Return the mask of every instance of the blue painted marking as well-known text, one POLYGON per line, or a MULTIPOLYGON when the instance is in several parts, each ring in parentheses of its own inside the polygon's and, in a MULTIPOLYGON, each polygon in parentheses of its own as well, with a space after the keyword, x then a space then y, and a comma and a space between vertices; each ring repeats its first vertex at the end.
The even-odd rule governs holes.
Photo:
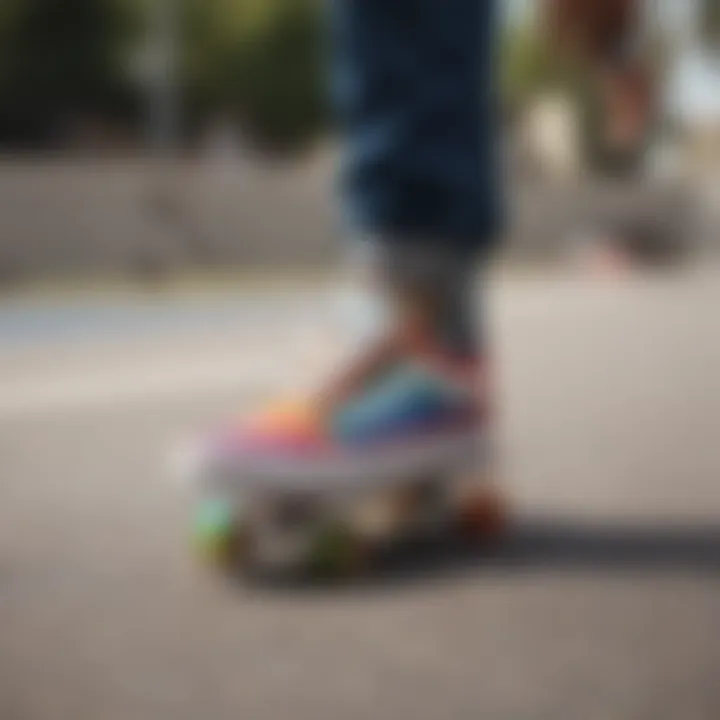
POLYGON ((76 301, 59 303, 13 302, 0 306, 0 346, 17 343, 103 338, 121 336, 151 335, 158 332, 228 328, 239 325, 245 328, 252 325, 268 328, 291 315, 300 321, 323 304, 316 293, 299 297, 293 294, 271 295, 241 294, 210 298, 176 298, 164 299, 132 297, 107 300, 76 301))

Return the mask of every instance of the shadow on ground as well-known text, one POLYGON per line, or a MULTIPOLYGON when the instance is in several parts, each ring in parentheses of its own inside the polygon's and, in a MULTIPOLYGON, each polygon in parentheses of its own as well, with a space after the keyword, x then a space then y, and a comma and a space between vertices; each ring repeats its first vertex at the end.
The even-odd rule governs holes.
POLYGON ((419 543, 395 549, 385 555, 371 573, 349 581, 337 581, 333 583, 300 581, 269 582, 272 587, 292 592, 324 593, 330 591, 399 589, 425 583, 438 583, 481 575, 500 577, 516 574, 536 573, 550 575, 559 573, 647 575, 685 575, 703 578, 720 577, 720 525, 651 526, 603 525, 551 518, 536 519, 527 518, 516 522, 507 535, 490 547, 459 540, 419 543))

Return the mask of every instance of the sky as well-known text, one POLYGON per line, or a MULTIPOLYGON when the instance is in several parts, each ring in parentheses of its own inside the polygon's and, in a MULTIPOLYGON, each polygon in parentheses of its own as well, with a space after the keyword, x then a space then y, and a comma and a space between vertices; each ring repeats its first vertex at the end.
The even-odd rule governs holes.
POLYGON ((720 57, 714 57, 694 51, 689 51, 681 56, 671 76, 668 87, 668 104, 670 112, 683 118, 720 123, 720 57))

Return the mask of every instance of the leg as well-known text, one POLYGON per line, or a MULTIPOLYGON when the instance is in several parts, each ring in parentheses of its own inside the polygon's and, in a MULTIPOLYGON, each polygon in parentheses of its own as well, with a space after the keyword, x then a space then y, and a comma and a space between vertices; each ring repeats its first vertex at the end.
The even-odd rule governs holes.
POLYGON ((323 399, 330 405, 407 353, 408 347, 431 343, 457 360, 476 358, 479 349, 473 336, 471 284, 498 235, 500 212, 494 105, 494 3, 473 0, 337 0, 333 3, 334 18, 336 100, 346 148, 342 181, 344 205, 363 265, 370 267, 374 282, 377 329, 361 356, 328 387, 323 399))

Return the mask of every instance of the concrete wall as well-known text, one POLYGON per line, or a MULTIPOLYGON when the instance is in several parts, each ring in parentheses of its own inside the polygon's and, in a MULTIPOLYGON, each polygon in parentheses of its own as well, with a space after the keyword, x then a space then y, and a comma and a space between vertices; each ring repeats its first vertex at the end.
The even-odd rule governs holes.
MULTIPOLYGON (((327 153, 302 166, 274 168, 246 163, 178 163, 161 174, 146 162, 0 162, 0 278, 10 279, 83 273, 136 273, 192 267, 274 267, 331 265, 337 261, 341 250, 333 192, 332 158, 327 153)), ((561 251, 579 224, 595 216, 646 207, 645 215, 661 228, 674 228, 682 217, 676 197, 675 205, 655 189, 646 186, 609 190, 575 184, 527 187, 514 182, 510 202, 512 222, 507 247, 520 256, 546 256, 561 251)))
POLYGON ((102 272, 133 271, 136 267, 235 264, 270 265, 327 262, 336 250, 332 200, 329 189, 331 175, 320 162, 308 168, 273 170, 266 168, 179 163, 161 172, 150 164, 141 162, 82 163, 42 162, 7 163, 0 164, 0 272, 9 275, 40 275, 87 271, 102 272))

